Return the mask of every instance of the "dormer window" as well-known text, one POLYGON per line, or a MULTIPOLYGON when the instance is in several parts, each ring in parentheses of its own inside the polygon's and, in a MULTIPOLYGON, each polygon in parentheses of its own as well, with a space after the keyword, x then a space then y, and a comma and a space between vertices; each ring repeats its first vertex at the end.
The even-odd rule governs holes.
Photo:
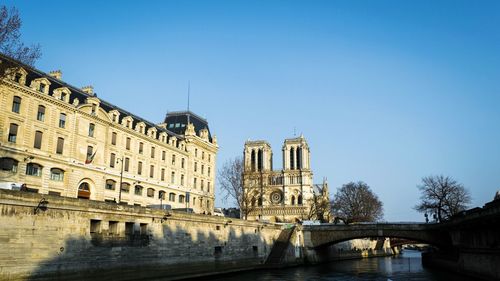
POLYGON ((61 93, 60 100, 65 101, 67 96, 67 94, 65 93, 61 93))
POLYGON ((40 92, 45 93, 46 89, 47 86, 45 85, 47 84, 41 83, 39 85, 39 90, 40 92))
POLYGON ((14 76, 14 80, 16 83, 20 83, 22 78, 22 77, 21 73, 16 73, 14 76))
POLYGON ((55 98, 65 102, 69 102, 69 98, 71 91, 66 87, 63 87, 55 89, 54 88, 52 96, 55 98))

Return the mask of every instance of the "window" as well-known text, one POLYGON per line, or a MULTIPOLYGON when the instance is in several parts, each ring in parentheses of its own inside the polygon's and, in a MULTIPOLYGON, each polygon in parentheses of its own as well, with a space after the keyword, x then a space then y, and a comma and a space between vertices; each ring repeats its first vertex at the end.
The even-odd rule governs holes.
POLYGON ((167 192, 163 191, 159 191, 158 195, 158 199, 164 200, 165 198, 165 193, 167 192))
POLYGON ((195 157, 198 157, 198 149, 195 149, 195 157))
POLYGON ((153 178, 154 176, 154 165, 151 165, 150 168, 150 178, 153 178))
POLYGON ((151 158, 155 158, 155 147, 152 146, 151 149, 151 158))
POLYGON ((124 166, 124 171, 128 172, 129 170, 129 162, 130 160, 127 156, 124 161, 125 161, 124 166))
POLYGON ((163 167, 161 170, 161 181, 164 181, 165 179, 165 170, 163 167))
POLYGON ((181 160, 181 168, 184 169, 185 167, 185 160, 183 157, 181 160))
POLYGON ((195 188, 196 190, 197 186, 197 178, 194 178, 193 181, 193 188, 195 188))
POLYGON ((125 222, 125 234, 128 235, 133 235, 134 233, 134 224, 136 223, 132 222, 125 222))
POLYGON ((39 83, 39 91, 43 93, 45 93, 46 85, 45 83, 39 83))
POLYGON ((101 222, 100 220, 95 220, 91 219, 90 222, 90 233, 98 233, 100 232, 100 228, 101 222))
POLYGON ((206 159, 205 158, 205 153, 206 152, 202 151, 202 160, 206 159))
POLYGON ((207 182, 207 192, 210 192, 210 182, 207 182))
POLYGON ((143 144, 141 141, 139 144, 139 149, 138 153, 141 154, 143 153, 143 144))
POLYGON ((199 163, 195 162, 194 165, 194 172, 197 172, 197 167, 198 165, 197 164, 199 163))
POLYGON ((64 142, 64 138, 60 137, 58 137, 57 141, 56 154, 63 154, 64 142))
POLYGON ((62 113, 60 113, 59 123, 59 127, 61 128, 65 128, 66 118, 66 114, 62 113))
POLYGON ((41 105, 38 106, 37 119, 38 121, 42 121, 42 122, 44 121, 45 113, 45 106, 41 105))
POLYGON ((65 101, 66 99, 67 94, 63 92, 62 92, 60 96, 60 100, 65 101))
POLYGON ((111 168, 114 168, 115 167, 116 157, 115 153, 111 153, 110 156, 110 164, 109 164, 111 168))
POLYGON ((64 177, 64 171, 62 169, 56 168, 52 168, 50 171, 50 179, 54 181, 63 181, 64 177))
POLYGON ((129 193, 130 188, 130 184, 129 184, 125 182, 121 184, 121 191, 125 193, 129 193))
POLYGON ((17 113, 21 112, 20 111, 21 102, 21 98, 17 96, 14 96, 13 101, 12 108, 12 112, 17 113))
POLYGON ((184 176, 185 175, 181 174, 181 178, 180 185, 183 186, 184 184, 184 176))
POLYGON ((175 193, 170 193, 169 196, 169 201, 174 202, 175 202, 175 193))
POLYGON ((174 184, 175 182, 175 172, 172 172, 171 175, 171 184, 174 184))
POLYGON ((42 166, 38 164, 34 163, 28 163, 26 169, 26 175, 36 176, 40 177, 42 172, 42 166))
POLYGON ((210 178, 211 174, 210 176, 211 172, 211 167, 207 167, 207 174, 210 178))
POLYGON ((18 165, 18 161, 12 158, 3 157, 5 158, 0 158, 0 170, 5 171, 7 171, 15 173, 17 172, 18 165))
POLYGON ((140 195, 138 196, 142 195, 143 187, 139 185, 136 185, 134 189, 134 194, 136 195, 140 195))
POLYGON ((111 235, 118 234, 118 221, 109 221, 108 234, 111 235))
POLYGON ((176 159, 175 155, 172 155, 172 165, 174 166, 175 165, 175 161, 176 159))
POLYGON ((210 163, 211 159, 211 154, 208 154, 208 160, 210 163))
POLYGON ((138 163, 137 174, 141 175, 142 173, 142 163, 140 160, 138 163))
POLYGON ((162 151, 162 160, 164 161, 166 158, 166 152, 164 151, 162 151))
POLYGON ((92 146, 88 146, 87 149, 87 159, 88 159, 92 158, 93 152, 93 148, 92 146))
POLYGON ((152 188, 148 188, 147 191, 147 197, 154 197, 154 191, 156 191, 152 188))
POLYGON ((90 137, 94 137, 95 124, 91 123, 89 125, 89 129, 88 136, 90 137))
POLYGON ((204 174, 204 165, 201 165, 201 174, 204 174))
POLYGON ((126 139, 126 149, 129 150, 130 150, 130 147, 131 139, 132 138, 128 137, 126 139))
POLYGON ((111 144, 114 145, 116 145, 117 134, 116 132, 112 132, 111 140, 111 144))
POLYGON ((204 181, 202 178, 201 183, 201 190, 204 190, 204 181))
POLYGON ((42 139, 43 133, 40 131, 36 131, 35 134, 34 144, 34 148, 41 149, 42 143, 42 139))
POLYGON ((13 123, 11 123, 9 128, 8 141, 9 142, 16 143, 17 136, 18 130, 18 125, 13 123))
POLYGON ((22 76, 22 74, 20 73, 15 73, 14 78, 14 80, 15 82, 20 84, 22 76))
POLYGON ((105 189, 110 190, 115 190, 116 182, 114 180, 108 179, 107 181, 106 179, 105 189))
POLYGON ((179 200, 179 203, 184 203, 185 200, 185 196, 183 195, 179 195, 178 200, 179 198, 178 202, 179 200))
POLYGON ((96 104, 92 104, 91 113, 91 115, 95 115, 96 113, 96 104))

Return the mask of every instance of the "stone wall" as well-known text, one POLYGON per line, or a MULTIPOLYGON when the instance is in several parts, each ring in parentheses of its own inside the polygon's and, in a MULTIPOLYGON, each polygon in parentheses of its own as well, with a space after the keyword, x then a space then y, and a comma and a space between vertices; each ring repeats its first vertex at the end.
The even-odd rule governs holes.
POLYGON ((244 221, 238 219, 164 211, 146 208, 70 198, 13 191, 0 190, 0 268, 0 280, 67 280, 72 279, 83 280, 134 280, 145 278, 165 277, 170 278, 192 276, 258 267, 265 261, 274 241, 280 233, 281 227, 276 225, 244 221), (49 202, 40 204, 43 198, 49 202))

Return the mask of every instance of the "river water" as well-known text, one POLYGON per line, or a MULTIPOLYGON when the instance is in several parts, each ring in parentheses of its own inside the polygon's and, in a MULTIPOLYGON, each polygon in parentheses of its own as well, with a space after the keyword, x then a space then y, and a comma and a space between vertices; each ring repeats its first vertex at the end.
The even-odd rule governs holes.
POLYGON ((369 258, 339 261, 319 265, 270 270, 260 270, 236 273, 212 277, 206 277, 202 280, 233 281, 231 280, 244 281, 255 281, 259 280, 268 281, 294 281, 345 280, 349 281, 370 280, 377 280, 381 281, 398 280, 424 280, 463 281, 472 279, 447 272, 428 269, 422 267, 420 252, 416 251, 405 250, 403 253, 397 256, 389 257, 369 258))

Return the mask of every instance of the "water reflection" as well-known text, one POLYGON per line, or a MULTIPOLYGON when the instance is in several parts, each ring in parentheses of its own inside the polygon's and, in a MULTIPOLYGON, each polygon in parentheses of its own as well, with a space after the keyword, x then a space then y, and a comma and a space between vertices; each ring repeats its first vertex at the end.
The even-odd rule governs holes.
POLYGON ((368 258, 362 259, 339 261, 315 266, 290 268, 274 270, 263 270, 231 274, 209 278, 204 278, 204 280, 210 280, 227 281, 231 280, 252 281, 260 280, 267 281, 274 281, 278 280, 291 281, 299 281, 306 280, 310 281, 337 280, 357 281, 364 280, 377 280, 382 281, 395 280, 411 280, 415 281, 420 280, 441 280, 445 281, 454 280, 460 281, 471 280, 458 275, 446 272, 432 271, 422 267, 421 262, 420 252, 416 251, 404 251, 401 255, 394 257, 368 258))

